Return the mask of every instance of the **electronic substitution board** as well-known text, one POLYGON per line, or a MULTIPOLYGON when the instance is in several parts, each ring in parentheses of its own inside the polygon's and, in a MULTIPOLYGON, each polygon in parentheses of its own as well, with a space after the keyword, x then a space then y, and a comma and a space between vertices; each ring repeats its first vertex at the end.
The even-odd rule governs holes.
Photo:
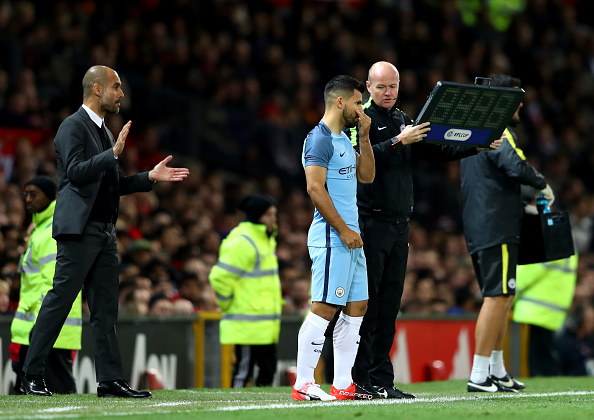
POLYGON ((492 142, 500 137, 523 99, 525 93, 523 89, 519 88, 496 87, 488 85, 466 84, 443 81, 438 81, 413 125, 417 125, 427 121, 431 123, 425 142, 432 143, 477 147, 488 147, 492 142))

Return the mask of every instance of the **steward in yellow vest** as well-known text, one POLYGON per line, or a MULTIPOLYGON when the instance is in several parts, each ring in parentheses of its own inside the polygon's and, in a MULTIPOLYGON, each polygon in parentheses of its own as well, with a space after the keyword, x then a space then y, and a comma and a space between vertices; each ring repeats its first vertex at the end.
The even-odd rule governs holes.
POLYGON ((233 376, 233 388, 245 387, 252 377, 255 363, 259 365, 259 375, 255 382, 255 386, 271 386, 276 369, 276 345, 279 339, 282 304, 282 295, 276 253, 276 219, 277 213, 276 202, 270 197, 255 194, 243 198, 239 203, 239 208, 247 214, 246 220, 233 229, 221 244, 218 261, 209 275, 209 280, 216 294, 218 305, 222 312, 222 319, 220 323, 220 344, 234 344, 236 357, 233 376))
MULTIPOLYGON (((23 373, 22 368, 28 349, 30 333, 35 323, 44 297, 52 287, 56 261, 57 245, 52 236, 52 225, 55 206, 56 185, 52 178, 45 176, 37 176, 24 185, 24 194, 27 211, 32 214, 34 228, 27 243, 27 248, 20 261, 21 285, 19 303, 11 327, 11 358, 13 362, 13 369, 18 376, 13 392, 20 394, 20 385, 23 373)), ((73 357, 81 347, 82 319, 81 293, 79 293, 50 354, 45 365, 45 376, 49 391, 63 394, 76 393, 76 386, 72 371, 73 357)))
POLYGON ((530 325, 528 357, 529 368, 531 376, 556 376, 561 374, 559 362, 554 342, 554 333, 562 328, 573 299, 577 278, 578 255, 574 255, 565 259, 542 263, 518 266, 516 276, 516 291, 515 304, 513 312, 513 321, 530 325))

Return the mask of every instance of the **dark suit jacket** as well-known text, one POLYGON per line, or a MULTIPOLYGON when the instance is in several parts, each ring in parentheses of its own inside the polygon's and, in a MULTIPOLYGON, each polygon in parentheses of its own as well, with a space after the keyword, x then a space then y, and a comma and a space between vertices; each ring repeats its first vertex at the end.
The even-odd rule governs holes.
MULTIPOLYGON (((58 192, 53 224, 53 237, 66 234, 81 234, 87 221, 98 192, 101 179, 107 171, 114 171, 116 178, 116 190, 122 195, 138 192, 151 191, 153 183, 148 179, 148 171, 132 176, 125 176, 121 173, 118 162, 114 157, 113 150, 102 151, 103 147, 95 124, 91 119, 85 109, 81 106, 79 110, 63 121, 59 128, 54 141, 59 179, 58 192)), ((110 131, 106 130, 112 144, 116 144, 114 138, 110 131)))

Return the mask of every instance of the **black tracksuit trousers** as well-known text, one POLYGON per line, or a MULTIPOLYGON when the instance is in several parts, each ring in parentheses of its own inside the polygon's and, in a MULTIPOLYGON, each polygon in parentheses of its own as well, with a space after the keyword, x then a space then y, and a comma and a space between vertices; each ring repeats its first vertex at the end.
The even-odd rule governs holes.
POLYGON ((369 299, 367 310, 360 329, 360 343, 358 352, 352 372, 354 382, 360 384, 370 384, 380 386, 392 386, 394 382, 394 370, 389 353, 393 343, 396 329, 395 323, 400 307, 407 264, 408 254, 409 227, 408 223, 397 223, 380 221, 372 217, 360 216, 360 226, 367 266, 369 299))

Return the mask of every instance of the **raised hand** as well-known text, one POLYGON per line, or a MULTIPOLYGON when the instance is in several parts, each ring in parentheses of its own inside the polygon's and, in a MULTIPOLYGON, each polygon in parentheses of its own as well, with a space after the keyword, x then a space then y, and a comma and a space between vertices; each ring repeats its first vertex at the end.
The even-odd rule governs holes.
POLYGON ((125 142, 131 126, 132 121, 128 121, 128 123, 124 125, 118 136, 117 140, 114 146, 113 147, 114 156, 117 157, 123 152, 125 144, 125 142))
POLYGON ((359 122, 358 124, 359 136, 360 138, 364 138, 368 137, 371 124, 371 118, 368 116, 363 112, 359 110, 356 110, 356 112, 359 118, 358 117, 359 122))
POLYGON ((169 155, 155 166, 154 169, 149 172, 149 179, 154 182, 157 181, 181 181, 186 178, 189 174, 189 169, 185 168, 171 168, 166 166, 168 162, 170 162, 172 158, 172 155, 169 155))

